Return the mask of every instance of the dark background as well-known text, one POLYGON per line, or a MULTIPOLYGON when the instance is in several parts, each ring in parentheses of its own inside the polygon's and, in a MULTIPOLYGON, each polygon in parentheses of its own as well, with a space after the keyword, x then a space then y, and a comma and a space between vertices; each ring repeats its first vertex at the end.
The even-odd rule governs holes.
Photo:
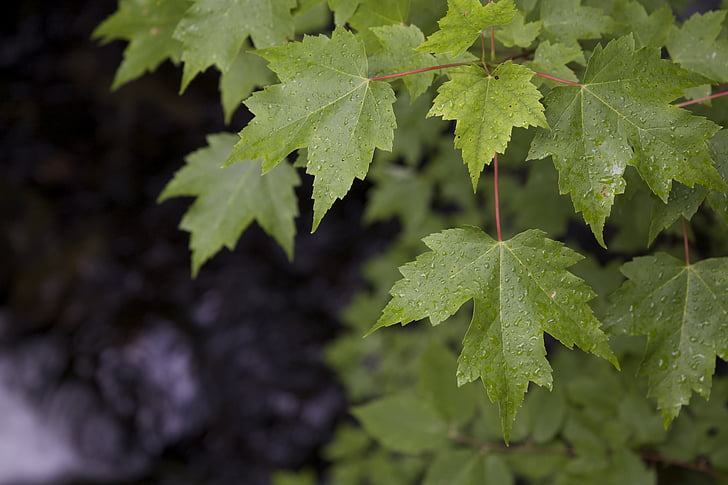
MULTIPOLYGON (((21 1, 4 3, 0 49, 0 258, 0 382, 11 391, 27 398, 49 433, 58 434, 80 461, 54 478, 33 479, 38 483, 85 483, 264 484, 271 468, 318 465, 316 448, 326 441, 344 409, 344 396, 321 360, 321 348, 337 329, 336 314, 358 286, 357 264, 378 247, 373 233, 364 238, 359 224, 364 188, 360 183, 346 202, 338 203, 314 236, 310 232, 310 180, 304 176, 295 262, 289 264, 282 250, 256 226, 245 232, 235 252, 224 251, 204 267, 196 281, 190 278, 188 235, 176 228, 190 200, 177 199, 158 205, 154 200, 188 153, 205 145, 205 135, 223 130, 238 131, 247 117, 241 109, 229 128, 224 126, 214 70, 196 79, 182 98, 176 95, 182 70, 169 64, 112 94, 109 89, 125 45, 122 41, 102 47, 89 40, 92 30, 116 9, 116 1, 64 1, 21 1)), ((16 484, 0 470, 0 484, 16 484)), ((0 428, 15 418, 2 412, 0 428)), ((34 436, 17 436, 17 447, 34 436)), ((46 458, 37 456, 40 469, 46 458)))

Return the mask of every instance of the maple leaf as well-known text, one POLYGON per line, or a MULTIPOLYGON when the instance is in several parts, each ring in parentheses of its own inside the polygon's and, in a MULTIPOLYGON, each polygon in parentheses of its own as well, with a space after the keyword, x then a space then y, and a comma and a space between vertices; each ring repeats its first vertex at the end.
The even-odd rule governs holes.
POLYGON ((689 188, 681 184, 676 184, 671 191, 667 203, 658 202, 654 207, 650 219, 650 225, 648 239, 648 244, 651 244, 660 232, 670 226, 681 217, 690 220, 706 197, 709 191, 703 186, 697 185, 693 188, 689 188))
POLYGON ((241 104, 242 100, 249 96, 256 86, 264 86, 274 82, 275 78, 272 72, 268 69, 264 60, 259 57, 247 52, 249 46, 246 41, 228 70, 222 73, 219 82, 219 87, 224 114, 225 123, 229 124, 233 113, 241 104))
MULTIPOLYGON (((710 190, 700 185, 690 188, 678 183, 673 187, 667 203, 656 203, 652 213, 648 240, 651 244, 660 232, 670 226, 681 217, 690 220, 703 202, 707 199, 719 218, 728 226, 728 193, 722 190, 710 190)), ((728 182, 728 130, 722 130, 708 140, 708 145, 715 163, 715 167, 723 180, 728 182)))
POLYGON ((393 285, 390 293, 394 295, 369 333, 381 327, 428 318, 434 326, 450 317, 469 299, 475 300, 473 320, 464 340, 457 373, 459 384, 481 378, 491 400, 499 404, 504 435, 507 442, 517 408, 522 403, 529 381, 550 387, 552 379, 542 335, 545 331, 571 349, 574 344, 619 366, 587 302, 595 296, 587 284, 564 269, 580 260, 581 256, 557 242, 547 239, 540 230, 528 230, 507 241, 498 242, 474 226, 431 234, 423 240, 431 250, 418 256, 416 260, 401 267, 400 272, 405 277, 393 285))
POLYGON ((182 44, 172 37, 173 31, 184 15, 191 2, 184 0, 120 0, 117 11, 96 28, 92 34, 92 38, 100 38, 104 44, 117 38, 130 41, 124 52, 124 58, 116 72, 112 86, 113 90, 149 71, 155 70, 167 57, 178 63, 182 52, 182 44))
POLYGON ((191 233, 190 247, 192 251, 192 275, 196 275, 203 264, 224 246, 233 249, 240 235, 254 220, 283 247, 289 258, 292 258, 295 230, 294 219, 298 215, 297 202, 293 188, 301 182, 296 171, 289 164, 280 164, 274 169, 261 176, 261 161, 245 161, 229 167, 221 168, 220 166, 232 149, 237 139, 234 134, 221 133, 207 136, 208 146, 192 153, 186 159, 187 165, 178 171, 159 196, 160 202, 173 197, 186 196, 197 196, 196 200, 188 210, 180 223, 180 228, 191 233))
POLYGON ((637 47, 650 46, 662 47, 665 43, 674 21, 672 10, 666 6, 648 14, 643 5, 636 1, 622 1, 617 3, 612 11, 611 15, 615 21, 615 27, 613 33, 619 36, 633 33, 637 47))
POLYGON ((328 0, 329 7, 334 13, 335 24, 338 26, 344 25, 349 18, 353 15, 362 0, 328 0))
POLYGON ((523 13, 518 11, 511 22, 500 27, 495 33, 496 39, 500 41, 504 46, 509 47, 517 46, 522 47, 529 47, 537 37, 541 29, 542 25, 542 21, 525 22, 525 17, 523 13))
POLYGON ((448 0, 448 10, 446 15, 438 22, 440 29, 429 37, 425 43, 421 45, 418 49, 437 54, 448 54, 455 57, 465 52, 480 36, 482 32, 486 27, 506 24, 512 21, 517 13, 513 0, 504 0, 483 6, 479 0, 448 0))
POLYGON ((245 40, 250 36, 257 49, 281 44, 294 35, 294 23, 290 10, 296 6, 296 0, 199 0, 189 9, 184 18, 177 26, 173 36, 184 44, 182 59, 185 63, 180 92, 184 91, 189 82, 200 72, 214 64, 223 72, 227 71, 235 60, 245 40))
POLYGON ((296 33, 313 32, 319 32, 328 31, 331 24, 331 10, 327 2, 323 0, 297 0, 297 6, 292 12, 296 33))
POLYGON ((724 184, 714 167, 705 140, 718 131, 719 125, 668 103, 682 95, 685 88, 701 84, 703 80, 661 58, 659 49, 650 47, 635 50, 633 37, 626 36, 612 41, 604 48, 597 46, 588 62, 582 85, 554 87, 545 98, 546 117, 553 131, 540 130, 534 139, 528 155, 529 159, 543 158, 550 155, 560 174, 559 185, 561 193, 570 193, 575 210, 582 212, 600 244, 604 245, 602 230, 616 195, 624 192, 625 182, 623 175, 627 165, 635 166, 652 191, 666 203, 673 179, 691 187, 696 183, 715 188, 722 188, 724 184))
POLYGON ((372 27, 385 25, 400 24, 404 24, 408 18, 411 4, 413 0, 360 0, 360 4, 356 11, 349 21, 350 25, 357 29, 358 31, 363 32, 372 27))
POLYGON ((696 13, 679 28, 673 26, 668 37, 667 46, 670 56, 683 67, 701 74, 715 81, 722 82, 728 82, 728 41, 724 39, 718 39, 727 11, 720 11, 708 12, 704 14, 696 13))
MULTIPOLYGON (((369 60, 370 71, 371 77, 375 77, 423 68, 435 66, 437 61, 433 55, 413 50, 424 41, 424 36, 417 26, 391 25, 370 28, 381 45, 381 48, 371 53, 369 60)), ((401 79, 410 93, 410 99, 414 100, 429 88, 434 78, 434 71, 427 71, 406 76, 401 79)))
POLYGON ((509 61, 498 66, 489 76, 481 66, 461 66, 449 72, 451 79, 440 87, 428 116, 438 115, 448 120, 457 120, 455 132, 455 147, 462 149, 464 162, 468 165, 474 191, 485 165, 490 163, 495 152, 503 153, 510 139, 512 127, 538 126, 548 128, 540 101, 541 93, 530 81, 534 73, 529 69, 509 61))
POLYGON ((581 0, 551 0, 541 2, 540 18, 543 23, 544 40, 550 40, 556 43, 576 45, 578 39, 588 39, 599 38, 604 33, 610 30, 612 20, 597 8, 581 6, 581 0))
POLYGON ((681 406, 688 404, 693 390, 706 398, 710 396, 711 378, 714 372, 716 355, 728 361, 728 258, 709 259, 690 265, 661 252, 653 256, 639 257, 623 265, 622 272, 628 279, 613 296, 613 306, 608 321, 615 329, 633 335, 647 335, 646 353, 641 366, 641 373, 648 376, 649 395, 656 398, 666 427, 679 413, 681 406))
MULTIPOLYGON (((719 132, 712 138, 708 142, 710 148, 718 170, 724 180, 728 183, 728 130, 724 129, 719 132)), ((714 190, 708 194, 708 202, 724 225, 728 226, 728 191, 724 190, 720 191, 714 190)))
POLYGON ((306 36, 302 41, 255 52, 269 61, 269 68, 277 73, 281 82, 253 95, 244 102, 256 116, 240 133, 240 140, 226 162, 230 164, 240 160, 263 158, 263 170, 269 170, 295 149, 307 147, 307 172, 315 176, 313 195, 314 201, 314 219, 312 231, 316 229, 322 218, 337 198, 343 198, 350 188, 354 178, 364 179, 376 148, 390 150, 396 124, 392 108, 395 98, 389 83, 368 80, 368 64, 364 46, 353 34, 344 30, 335 30, 331 38, 324 36, 306 36))

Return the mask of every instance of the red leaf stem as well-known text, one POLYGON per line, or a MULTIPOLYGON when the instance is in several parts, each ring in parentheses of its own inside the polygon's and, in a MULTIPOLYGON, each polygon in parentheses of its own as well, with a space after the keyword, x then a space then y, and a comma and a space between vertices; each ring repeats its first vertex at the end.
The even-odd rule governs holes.
POLYGON ((719 93, 713 94, 709 96, 699 98, 687 101, 680 103, 674 105, 677 107, 683 107, 689 105, 698 103, 704 101, 728 95, 728 91, 724 91, 719 93))
POLYGON ((535 72, 534 74, 542 77, 556 81, 562 83, 570 85, 580 86, 584 86, 581 83, 569 81, 556 77, 546 74, 538 72, 535 72))
POLYGON ((687 227, 686 221, 685 217, 682 217, 682 224, 683 238, 685 258, 686 265, 689 266, 690 264, 689 245, 687 227))
POLYGON ((499 190, 499 172, 498 157, 498 153, 496 152, 493 157, 494 169, 494 188, 495 210, 496 228, 498 241, 502 242, 501 224, 500 217, 499 190))
POLYGON ((423 68, 419 69, 392 74, 373 77, 368 79, 370 81, 374 81, 404 76, 418 73, 423 72, 464 65, 468 65, 473 64, 470 62, 459 62, 461 63, 456 63, 423 68))

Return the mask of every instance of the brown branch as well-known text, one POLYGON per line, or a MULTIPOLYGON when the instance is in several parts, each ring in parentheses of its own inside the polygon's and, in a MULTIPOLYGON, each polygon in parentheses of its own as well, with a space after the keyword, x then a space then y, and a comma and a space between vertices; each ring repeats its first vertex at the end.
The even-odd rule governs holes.
MULTIPOLYGON (((566 446, 562 449, 547 448, 536 444, 529 440, 519 444, 512 444, 508 446, 502 443, 494 443, 484 442, 461 434, 456 431, 451 431, 448 436, 453 442, 477 449, 483 454, 494 452, 512 453, 529 452, 563 456, 571 458, 576 456, 575 450, 570 446, 566 446)), ((699 459, 691 462, 674 459, 651 450, 643 450, 638 453, 643 461, 656 465, 670 466, 703 473, 720 480, 728 481, 728 475, 712 467, 707 459, 699 459)))
POLYGON ((527 440, 522 443, 518 444, 505 445, 504 443, 493 443, 483 442, 460 434, 456 432, 451 432, 449 436, 454 442, 479 449, 481 453, 486 454, 492 452, 531 452, 555 455, 561 455, 569 457, 575 456, 573 449, 569 447, 558 449, 548 448, 534 444, 531 440, 527 440))
POLYGON ((719 471, 711 467, 709 461, 705 459, 699 459, 693 462, 688 462, 670 458, 663 455, 657 452, 646 450, 640 453, 643 460, 656 464, 660 464, 668 466, 673 466, 703 473, 711 476, 714 478, 722 480, 728 480, 728 474, 719 471))

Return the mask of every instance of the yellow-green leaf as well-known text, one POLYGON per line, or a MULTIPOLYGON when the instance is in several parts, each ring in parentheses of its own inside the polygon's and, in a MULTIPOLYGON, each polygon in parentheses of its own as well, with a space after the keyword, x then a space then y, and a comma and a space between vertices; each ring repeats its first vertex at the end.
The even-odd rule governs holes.
POLYGON ((496 152, 503 153, 508 145, 513 127, 539 126, 548 129, 548 124, 543 114, 544 108, 540 102, 541 94, 530 81, 534 73, 530 69, 508 62, 499 65, 490 75, 480 66, 462 66, 450 71, 451 80, 443 84, 439 89, 428 116, 440 116, 448 120, 457 120, 455 132, 455 146, 463 151, 463 160, 468 166, 474 191, 484 166, 489 164, 496 152))
POLYGON ((448 54, 455 57, 465 52, 479 38, 486 27, 506 24, 512 21, 517 13, 513 0, 502 0, 484 5, 478 0, 448 0, 448 10, 446 15, 438 22, 440 29, 429 37, 426 42, 419 47, 422 50, 437 54, 448 54))

